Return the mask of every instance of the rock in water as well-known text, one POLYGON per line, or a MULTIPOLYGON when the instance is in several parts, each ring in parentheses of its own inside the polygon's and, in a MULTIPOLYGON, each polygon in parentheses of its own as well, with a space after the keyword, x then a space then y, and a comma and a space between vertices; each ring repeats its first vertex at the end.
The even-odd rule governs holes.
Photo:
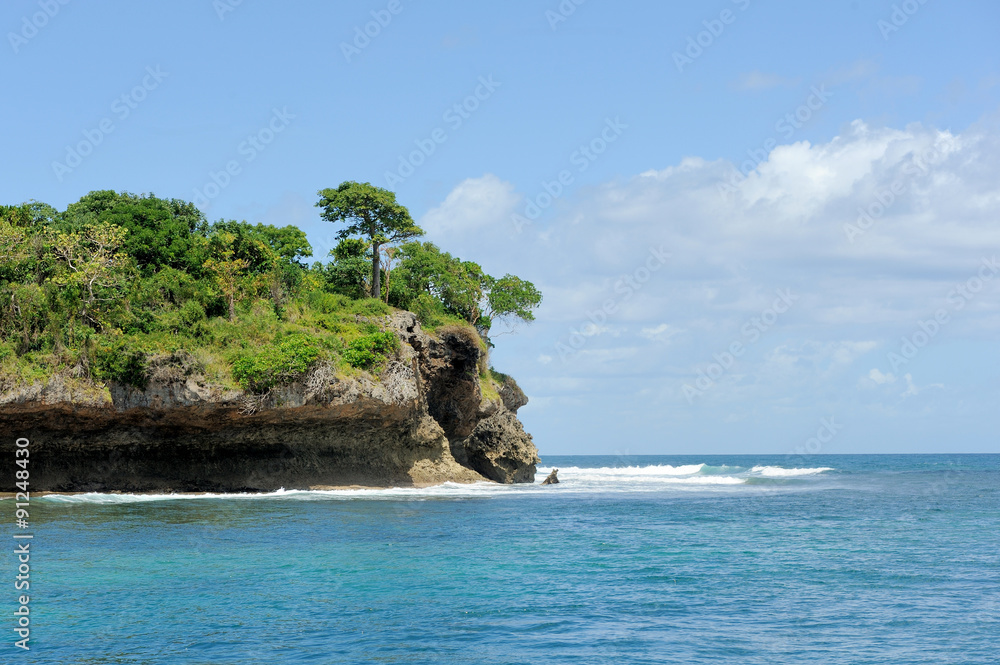
POLYGON ((558 469, 554 468, 545 480, 540 484, 543 485, 557 484, 560 482, 557 477, 558 469))

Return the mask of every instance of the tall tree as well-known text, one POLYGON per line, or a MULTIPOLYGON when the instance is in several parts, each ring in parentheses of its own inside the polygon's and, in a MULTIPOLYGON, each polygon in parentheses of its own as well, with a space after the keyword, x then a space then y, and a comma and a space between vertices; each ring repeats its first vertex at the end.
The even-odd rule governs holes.
POLYGON ((338 232, 338 238, 345 238, 356 235, 364 236, 371 243, 372 263, 371 298, 381 298, 380 261, 380 246, 403 241, 423 235, 423 231, 415 224, 406 208, 398 203, 393 192, 365 183, 346 181, 335 189, 327 188, 319 192, 320 200, 316 205, 322 209, 321 216, 324 220, 334 223, 343 223, 348 225, 338 232))

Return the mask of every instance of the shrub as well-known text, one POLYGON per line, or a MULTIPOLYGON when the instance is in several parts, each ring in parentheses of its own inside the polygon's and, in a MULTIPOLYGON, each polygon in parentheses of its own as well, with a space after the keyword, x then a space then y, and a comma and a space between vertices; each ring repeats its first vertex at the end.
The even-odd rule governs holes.
POLYGON ((369 369, 383 362, 389 354, 397 352, 399 345, 399 339, 394 333, 387 331, 381 331, 362 336, 352 341, 343 353, 344 359, 353 367, 361 369, 369 369))
POLYGON ((323 314, 329 314, 341 310, 347 309, 351 301, 343 295, 327 293, 320 291, 310 291, 306 297, 306 302, 309 307, 323 314))
POLYGON ((382 316, 387 315, 391 312, 391 308, 385 303, 380 300, 371 298, 367 298, 360 300, 355 300, 350 302, 350 311, 355 314, 368 317, 375 316, 382 316))
POLYGON ((422 293, 410 302, 411 311, 416 315, 422 326, 426 328, 432 328, 441 325, 445 322, 446 316, 443 305, 436 299, 426 293, 422 293))
POLYGON ((179 317, 181 322, 188 327, 193 327, 206 319, 206 314, 205 309, 199 301, 189 300, 182 305, 179 311, 179 317))
POLYGON ((259 352, 237 356, 232 362, 233 376, 243 388, 255 393, 263 393, 280 384, 289 382, 307 371, 320 355, 320 348, 315 340, 303 334, 296 333, 285 337, 276 343, 265 347, 259 352))
POLYGON ((92 355, 93 363, 93 373, 95 378, 106 381, 112 381, 144 390, 148 385, 149 378, 148 357, 146 352, 134 339, 127 337, 97 338, 92 355))

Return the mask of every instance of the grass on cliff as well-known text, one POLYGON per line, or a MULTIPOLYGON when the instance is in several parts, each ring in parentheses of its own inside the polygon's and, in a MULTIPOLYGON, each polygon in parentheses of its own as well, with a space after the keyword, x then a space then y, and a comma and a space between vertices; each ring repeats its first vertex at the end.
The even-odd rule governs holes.
MULTIPOLYGON (((5 391, 43 383, 58 375, 80 386, 97 388, 112 381, 144 389, 148 383, 151 363, 162 357, 184 353, 191 356, 198 371, 208 383, 223 391, 240 390, 260 394, 301 377, 319 362, 329 363, 341 377, 377 371, 401 350, 398 336, 383 328, 394 308, 374 299, 354 300, 340 295, 313 291, 287 304, 279 316, 271 302, 261 299, 238 306, 234 321, 222 316, 191 315, 182 306, 165 311, 148 332, 91 334, 80 347, 71 348, 56 341, 51 347, 18 355, 13 342, 0 342, 0 390, 5 391)), ((440 320, 436 332, 453 331, 475 340, 485 352, 485 345, 473 327, 462 320, 440 320)), ((499 399, 496 382, 487 367, 480 375, 483 394, 489 399, 499 399)))
POLYGON ((147 332, 91 334, 79 347, 70 347, 57 340, 47 348, 18 355, 13 342, 0 342, 0 386, 4 391, 44 382, 59 374, 68 377, 89 376, 94 383, 118 382, 142 389, 148 384, 151 361, 157 357, 185 352, 194 358, 206 381, 223 390, 240 389, 259 394, 300 377, 319 361, 329 362, 341 375, 349 376, 361 371, 375 371, 398 351, 398 338, 380 325, 393 308, 377 300, 353 300, 340 295, 315 292, 286 305, 280 317, 269 301, 259 300, 240 306, 233 322, 224 317, 191 316, 181 307, 166 311, 147 332))
POLYGON ((488 401, 499 402, 501 399, 499 392, 500 385, 493 376, 491 371, 488 370, 486 373, 479 373, 481 391, 484 399, 488 401))

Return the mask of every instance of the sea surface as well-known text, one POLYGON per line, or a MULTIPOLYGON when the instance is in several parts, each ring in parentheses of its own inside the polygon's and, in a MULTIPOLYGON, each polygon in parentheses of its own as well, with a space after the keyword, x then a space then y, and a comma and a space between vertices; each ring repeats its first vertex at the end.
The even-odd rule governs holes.
MULTIPOLYGON (((57 664, 496 663, 553 663, 968 664, 1000 663, 1000 455, 822 456, 544 457, 537 480, 558 466, 561 483, 555 486, 448 485, 429 489, 303 492, 226 496, 54 495, 31 500, 31 652, 14 648, 15 555, 6 554, 0 662, 57 664)), ((0 507, 13 521, 13 501, 3 500, 0 507)))

